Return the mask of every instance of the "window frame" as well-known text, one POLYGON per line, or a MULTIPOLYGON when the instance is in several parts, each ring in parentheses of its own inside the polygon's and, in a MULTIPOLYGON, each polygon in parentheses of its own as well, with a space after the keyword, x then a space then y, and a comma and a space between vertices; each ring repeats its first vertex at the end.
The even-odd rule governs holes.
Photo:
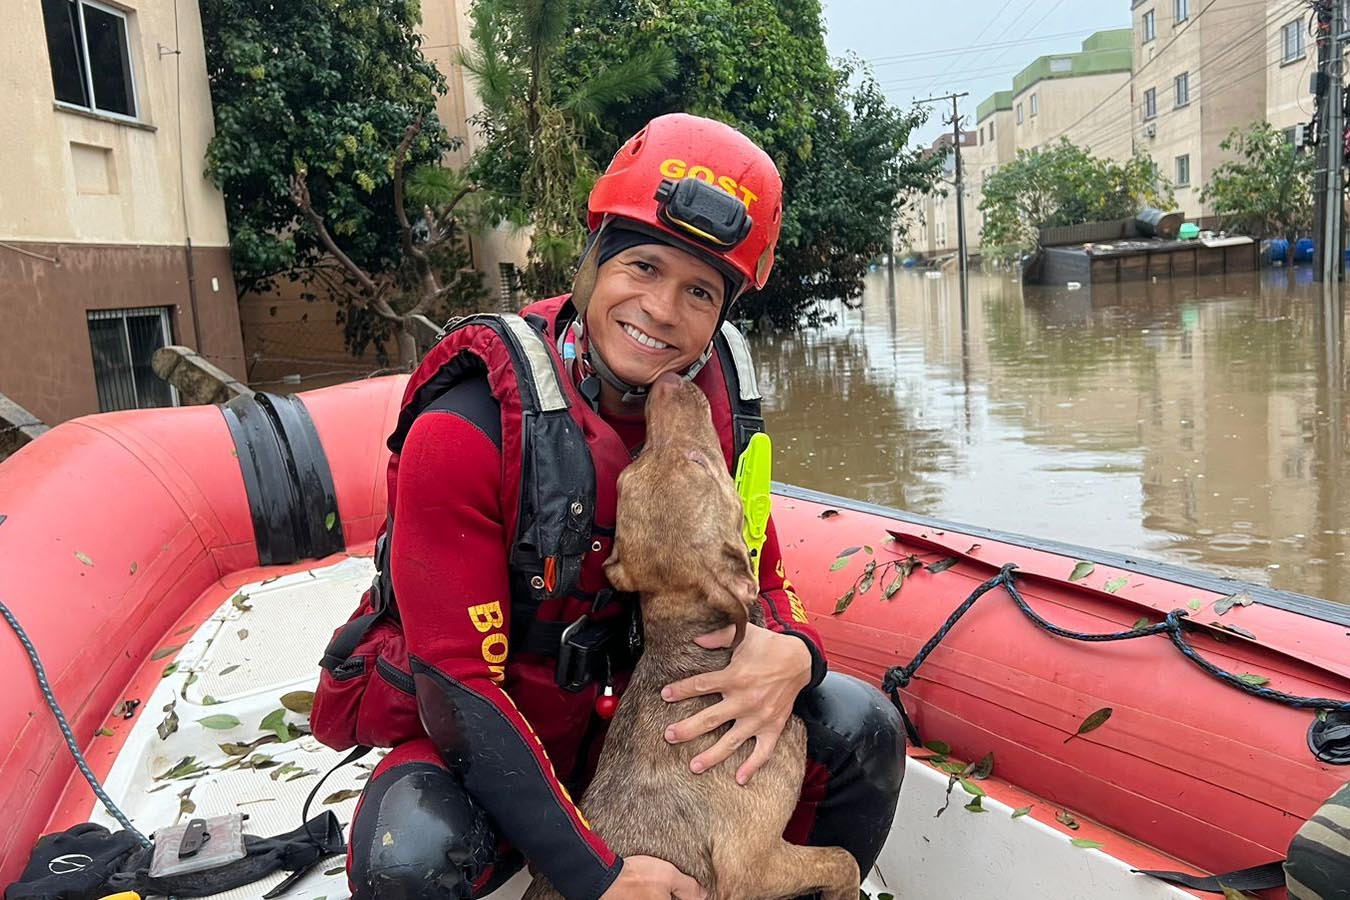
POLYGON ((1189 70, 1174 76, 1174 108, 1181 108, 1190 105, 1189 82, 1189 70), (1184 100, 1182 99, 1183 91, 1181 90, 1184 85, 1184 100))
POLYGON ((1150 87, 1144 91, 1143 102, 1143 121, 1150 121, 1157 118, 1157 99, 1155 87, 1150 87))
POLYGON ((90 102, 88 106, 78 104, 54 98, 55 105, 60 108, 136 124, 143 123, 142 106, 137 83, 137 71, 131 36, 131 19, 128 11, 93 0, 70 0, 76 6, 80 31, 79 49, 83 56, 81 69, 84 77, 84 87, 90 102), (97 107, 97 97, 94 90, 92 64, 90 57, 84 11, 86 5, 121 20, 123 38, 126 50, 130 98, 134 114, 129 115, 97 107))
POLYGON ((1019 126, 1024 123, 1024 109, 1023 105, 1020 101, 1016 106, 1016 121, 1019 126))
POLYGON ((1038 114, 1039 108, 1038 95, 1034 93, 1030 96, 1029 105, 1030 111, 1029 113, 1030 117, 1035 118, 1038 114))
POLYGON ((1143 27, 1143 38, 1142 43, 1147 44, 1153 42, 1157 38, 1156 15, 1156 10, 1151 8, 1143 13, 1141 19, 1141 23, 1143 27))
POLYGON ((1304 21, 1300 19, 1296 19, 1281 26, 1281 58, 1280 65, 1284 66, 1294 64, 1306 59, 1307 51, 1303 30, 1304 21), (1296 55, 1289 55, 1289 39, 1290 35, 1294 36, 1297 47, 1296 55))
MULTIPOLYGON (((128 319, 133 316, 147 316, 156 315, 165 347, 174 344, 172 306, 149 306, 85 310, 86 335, 90 341, 91 353, 91 364, 95 390, 101 412, 161 408, 141 406, 134 374, 135 359, 132 352, 128 319), (114 320, 120 324, 122 341, 128 363, 131 368, 129 376, 135 406, 104 409, 102 393, 99 389, 99 373, 97 359, 93 354, 93 333, 88 326, 95 321, 114 320)), ((175 385, 167 383, 172 407, 181 406, 181 398, 175 385)))
POLYGON ((1189 20, 1189 0, 1174 0, 1174 24, 1178 24, 1189 20))
POLYGON ((1190 154, 1187 153, 1174 157, 1174 173, 1175 177, 1174 187, 1191 187, 1191 177, 1190 154), (1181 166, 1183 159, 1185 163, 1185 170, 1186 178, 1183 183, 1180 176, 1181 166))

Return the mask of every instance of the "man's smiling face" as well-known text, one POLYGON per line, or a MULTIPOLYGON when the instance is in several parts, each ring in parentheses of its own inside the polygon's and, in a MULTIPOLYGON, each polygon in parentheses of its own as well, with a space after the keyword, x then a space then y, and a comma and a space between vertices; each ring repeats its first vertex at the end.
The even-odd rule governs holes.
POLYGON ((717 269, 691 254, 665 244, 649 243, 625 249, 600 266, 585 316, 589 339, 617 377, 635 386, 651 385, 662 373, 683 371, 703 354, 713 337, 725 299, 726 281, 717 269))

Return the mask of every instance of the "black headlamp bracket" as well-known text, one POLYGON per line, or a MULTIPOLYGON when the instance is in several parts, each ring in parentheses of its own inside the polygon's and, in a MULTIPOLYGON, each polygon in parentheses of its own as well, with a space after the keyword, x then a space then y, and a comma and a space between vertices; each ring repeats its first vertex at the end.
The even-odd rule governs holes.
POLYGON ((745 206, 739 199, 707 182, 697 178, 686 177, 679 180, 663 179, 654 196, 658 203, 658 216, 665 224, 693 241, 718 250, 728 250, 740 244, 750 233, 753 221, 745 206))

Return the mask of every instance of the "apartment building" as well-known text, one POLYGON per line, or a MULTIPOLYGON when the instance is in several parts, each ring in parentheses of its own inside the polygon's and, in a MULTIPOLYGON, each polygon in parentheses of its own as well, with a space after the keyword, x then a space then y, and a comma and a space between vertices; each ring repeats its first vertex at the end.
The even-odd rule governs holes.
POLYGON ((982 200, 984 183, 1002 166, 1016 158, 1013 93, 1009 90, 996 92, 979 105, 976 112, 976 145, 969 153, 967 166, 970 209, 968 224, 973 245, 978 245, 985 218, 979 208, 982 200))
MULTIPOLYGON (((957 252, 959 246, 955 171, 954 136, 950 133, 943 133, 926 150, 927 155, 941 155, 944 160, 941 178, 936 191, 918 198, 916 220, 908 235, 910 249, 926 256, 940 256, 957 252)), ((963 170, 966 180, 965 205, 968 247, 972 251, 978 247, 978 231, 970 219, 979 203, 970 192, 971 169, 969 155, 977 149, 977 131, 961 132, 961 146, 963 157, 963 170)))
POLYGON ((122 0, 115 6, 95 0, 43 0, 11 4, 7 27, 0 32, 0 93, 7 99, 0 114, 0 146, 8 151, 0 171, 0 391, 49 424, 92 412, 176 404, 174 391, 154 375, 149 362, 155 350, 169 343, 189 344, 235 376, 241 376, 242 349, 222 197, 202 175, 202 158, 214 129, 198 8, 191 0, 122 0))
POLYGON ((1100 157, 1124 160, 1130 156, 1130 136, 1123 124, 1129 113, 1129 86, 1132 69, 1132 34, 1127 28, 1097 32, 1083 41, 1079 52, 1040 56, 1014 77, 1012 91, 1013 142, 1017 150, 1029 151, 1047 147, 1066 137, 1100 157))
POLYGON ((1136 151, 1150 155, 1174 186, 1177 208, 1192 217, 1212 214, 1212 209, 1199 198, 1214 169, 1234 156, 1219 146, 1234 128, 1244 128, 1267 117, 1269 6, 1288 6, 1288 2, 1254 4, 1249 0, 1214 0, 1203 5, 1195 0, 1134 0, 1132 10, 1135 44, 1133 139, 1136 151))
POLYGON ((1311 123, 1315 109, 1311 80, 1316 71, 1317 57, 1311 12, 1304 0, 1271 0, 1267 7, 1265 56, 1266 104, 1266 119, 1275 127, 1283 131, 1291 141, 1297 125, 1311 123))

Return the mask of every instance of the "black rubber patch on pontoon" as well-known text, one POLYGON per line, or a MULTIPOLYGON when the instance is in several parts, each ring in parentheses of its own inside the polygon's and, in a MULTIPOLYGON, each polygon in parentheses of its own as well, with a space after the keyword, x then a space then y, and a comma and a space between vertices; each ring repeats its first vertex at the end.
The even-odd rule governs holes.
POLYGON ((260 565, 291 564, 302 559, 321 558, 346 549, 332 476, 320 439, 303 402, 298 397, 261 393, 238 397, 221 407, 235 445, 250 507, 260 565))
POLYGON ((1309 729, 1308 738, 1309 748, 1320 761, 1336 765, 1350 765, 1350 713, 1344 710, 1330 711, 1324 719, 1315 719, 1309 729))
MULTIPOLYGON (((1089 561, 1223 594, 1246 592, 1258 603, 1335 624, 1350 626, 1350 605, 1311 596, 1222 577, 1170 564, 1135 558, 1117 553, 939 519, 778 482, 773 482, 773 494, 805 501, 884 517, 938 531, 951 531, 1089 561)), ((995 569, 1005 560, 989 561, 995 569)))

